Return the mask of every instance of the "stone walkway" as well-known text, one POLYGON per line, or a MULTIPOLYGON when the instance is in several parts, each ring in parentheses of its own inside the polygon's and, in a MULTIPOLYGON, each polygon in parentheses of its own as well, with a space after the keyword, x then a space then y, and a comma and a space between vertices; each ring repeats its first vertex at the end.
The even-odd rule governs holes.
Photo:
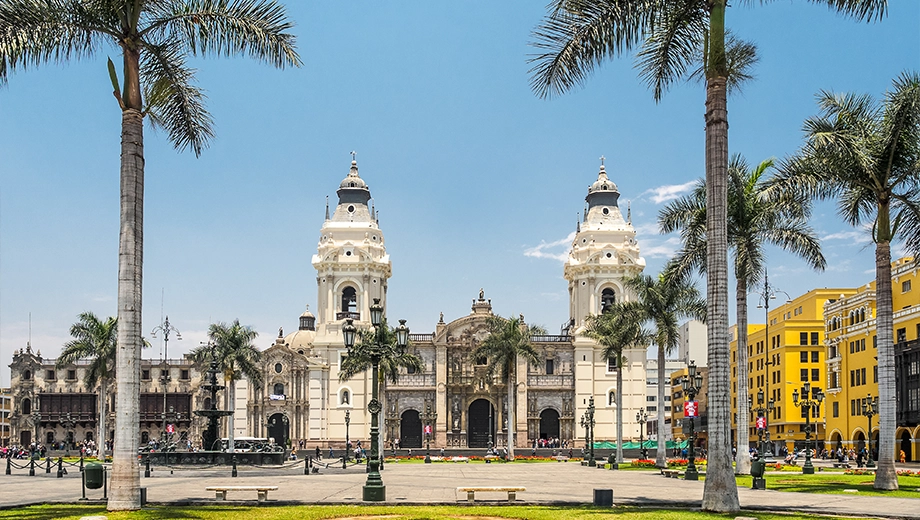
MULTIPOLYGON (((524 486, 528 491, 517 493, 518 502, 524 504, 592 504, 594 489, 613 489, 615 505, 626 505, 699 508, 704 483, 666 478, 653 472, 613 471, 584 467, 574 462, 562 463, 497 464, 453 463, 413 464, 387 464, 382 476, 386 487, 386 503, 449 504, 466 503, 465 493, 458 493, 455 488, 467 486, 524 486)), ((240 466, 238 478, 231 477, 229 468, 197 470, 154 468, 150 478, 141 477, 141 486, 147 488, 147 502, 161 504, 214 503, 215 494, 204 489, 210 485, 276 485, 280 490, 269 493, 269 504, 313 504, 360 503, 366 476, 363 466, 322 469, 320 474, 303 475, 303 462, 288 467, 267 469, 240 466)), ((829 495, 738 489, 742 507, 749 510, 779 511, 889 518, 920 518, 920 501, 912 498, 895 498, 852 495, 829 495)), ((76 503, 81 496, 81 474, 73 468, 61 479, 41 468, 30 478, 26 470, 14 470, 12 475, 0 475, 0 508, 39 503, 76 503)), ((255 503, 256 492, 230 492, 228 503, 255 503)), ((505 493, 476 494, 487 503, 507 503, 505 493)), ((98 499, 103 496, 101 490, 87 490, 87 498, 98 499)))

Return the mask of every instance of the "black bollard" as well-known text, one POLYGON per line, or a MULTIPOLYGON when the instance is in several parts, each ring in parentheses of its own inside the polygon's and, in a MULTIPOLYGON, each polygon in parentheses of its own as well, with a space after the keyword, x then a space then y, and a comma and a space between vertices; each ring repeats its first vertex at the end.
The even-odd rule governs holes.
POLYGON ((46 474, 50 474, 51 470, 51 459, 50 457, 46 457, 46 474))
POLYGON ((84 470, 84 458, 82 453, 81 451, 80 462, 79 471, 82 473, 84 470))
POLYGON ((11 475, 11 460, 8 456, 7 461, 5 474, 7 475, 11 475))
POLYGON ((30 458, 30 467, 29 476, 35 476, 35 460, 34 458, 30 458))
POLYGON ((149 454, 145 456, 145 472, 144 474, 145 478, 150 477, 150 471, 151 473, 150 467, 150 463, 149 454))
POLYGON ((311 456, 306 456, 304 459, 304 475, 309 475, 310 463, 311 456))
POLYGON ((62 459, 63 458, 59 457, 57 463, 57 478, 62 478, 63 476, 63 472, 62 459))
POLYGON ((237 477, 238 475, 237 464, 237 460, 235 455, 233 455, 231 461, 232 459, 232 471, 231 476, 233 477, 237 477))

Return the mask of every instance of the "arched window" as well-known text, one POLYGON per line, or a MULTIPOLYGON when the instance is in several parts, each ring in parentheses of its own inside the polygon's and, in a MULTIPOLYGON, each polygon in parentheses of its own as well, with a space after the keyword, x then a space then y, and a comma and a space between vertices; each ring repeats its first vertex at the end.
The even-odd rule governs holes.
POLYGON ((24 372, 23 370, 22 379, 25 380, 31 380, 31 375, 32 375, 30 370, 25 370, 24 372))
POLYGON ((608 307, 612 305, 616 302, 616 297, 614 291, 610 288, 606 288, 602 291, 601 298, 601 313, 605 312, 608 307))
POLYGON ((356 291, 354 287, 348 286, 342 290, 342 299, 341 308, 342 312, 357 312, 357 306, 356 291))
POLYGON ((31 413, 31 400, 29 399, 24 399, 22 403, 22 414, 25 415, 30 415, 31 413))
POLYGON ((611 389, 608 393, 608 406, 612 406, 616 405, 616 391, 611 389))
POLYGON ((273 394, 276 395, 285 395, 284 390, 284 384, 282 383, 275 383, 273 387, 273 394))

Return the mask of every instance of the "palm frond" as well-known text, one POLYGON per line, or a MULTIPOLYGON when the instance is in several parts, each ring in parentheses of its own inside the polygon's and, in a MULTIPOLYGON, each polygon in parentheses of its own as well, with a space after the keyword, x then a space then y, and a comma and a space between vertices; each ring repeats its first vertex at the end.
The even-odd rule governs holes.
POLYGON ((693 63, 701 61, 704 37, 708 24, 708 14, 702 7, 701 3, 695 0, 670 1, 667 7, 656 20, 637 55, 637 67, 641 77, 648 86, 653 89, 654 100, 659 101, 670 85, 684 78, 687 71, 693 63))
POLYGON ((177 149, 182 150, 191 147, 197 157, 213 137, 213 120, 203 105, 205 96, 199 88, 193 85, 194 71, 186 66, 181 46, 178 42, 172 41, 161 45, 145 45, 146 52, 142 54, 141 69, 148 115, 152 124, 166 129, 170 140, 177 149))
POLYGON ((96 3, 47 0, 6 0, 0 3, 0 83, 5 83, 10 72, 50 62, 64 62, 93 55, 107 37, 115 38, 117 26, 111 25, 111 18, 105 15, 106 8, 96 3))
POLYGON ((302 65, 296 49, 296 37, 288 31, 294 26, 287 18, 284 6, 270 0, 197 0, 180 2, 165 2, 155 5, 149 5, 148 15, 142 35, 150 41, 170 40, 173 35, 183 35, 178 39, 195 55, 214 54, 228 56, 234 54, 249 55, 279 68, 302 65))
POLYGON ((659 11, 667 3, 663 0, 630 1, 626 0, 588 1, 580 0, 560 0, 555 3, 549 14, 532 34, 533 41, 530 45, 540 52, 527 60, 533 67, 529 70, 531 87, 538 96, 543 98, 561 94, 584 82, 593 69, 605 60, 628 52, 644 40, 659 11))

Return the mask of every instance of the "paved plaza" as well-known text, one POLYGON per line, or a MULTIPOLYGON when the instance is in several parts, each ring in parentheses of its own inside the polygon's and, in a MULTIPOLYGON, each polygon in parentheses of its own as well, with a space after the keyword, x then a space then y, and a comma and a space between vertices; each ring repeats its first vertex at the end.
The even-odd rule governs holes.
MULTIPOLYGON (((556 504, 592 504, 594 489, 613 489, 615 505, 624 505, 699 508, 704 482, 670 479, 653 472, 615 471, 584 467, 575 462, 553 463, 484 464, 478 463, 388 463, 382 473, 386 487, 386 502, 392 504, 451 504, 466 503, 466 494, 457 492, 456 487, 473 486, 523 486, 528 490, 518 493, 518 503, 543 505, 556 504)), ((238 477, 230 477, 230 468, 190 470, 154 467, 150 477, 141 477, 141 486, 147 488, 147 502, 159 504, 215 503, 215 494, 204 489, 209 486, 230 485, 271 485, 280 488, 269 494, 269 504, 316 504, 361 503, 362 487, 367 477, 363 466, 324 468, 320 474, 304 475, 301 463, 279 468, 240 467, 238 477)), ((741 506, 748 510, 787 511, 895 518, 920 518, 917 499, 762 491, 739 488, 741 506)), ((72 469, 62 478, 57 478, 54 471, 47 475, 42 467, 32 478, 27 471, 17 470, 11 475, 0 475, 0 504, 6 507, 47 502, 75 504, 81 496, 81 481, 79 471, 72 469)), ((255 492, 230 493, 228 503, 255 503, 255 492)), ((505 493, 477 494, 477 502, 507 503, 505 493)), ((101 490, 86 490, 89 498, 102 498, 101 490)))

